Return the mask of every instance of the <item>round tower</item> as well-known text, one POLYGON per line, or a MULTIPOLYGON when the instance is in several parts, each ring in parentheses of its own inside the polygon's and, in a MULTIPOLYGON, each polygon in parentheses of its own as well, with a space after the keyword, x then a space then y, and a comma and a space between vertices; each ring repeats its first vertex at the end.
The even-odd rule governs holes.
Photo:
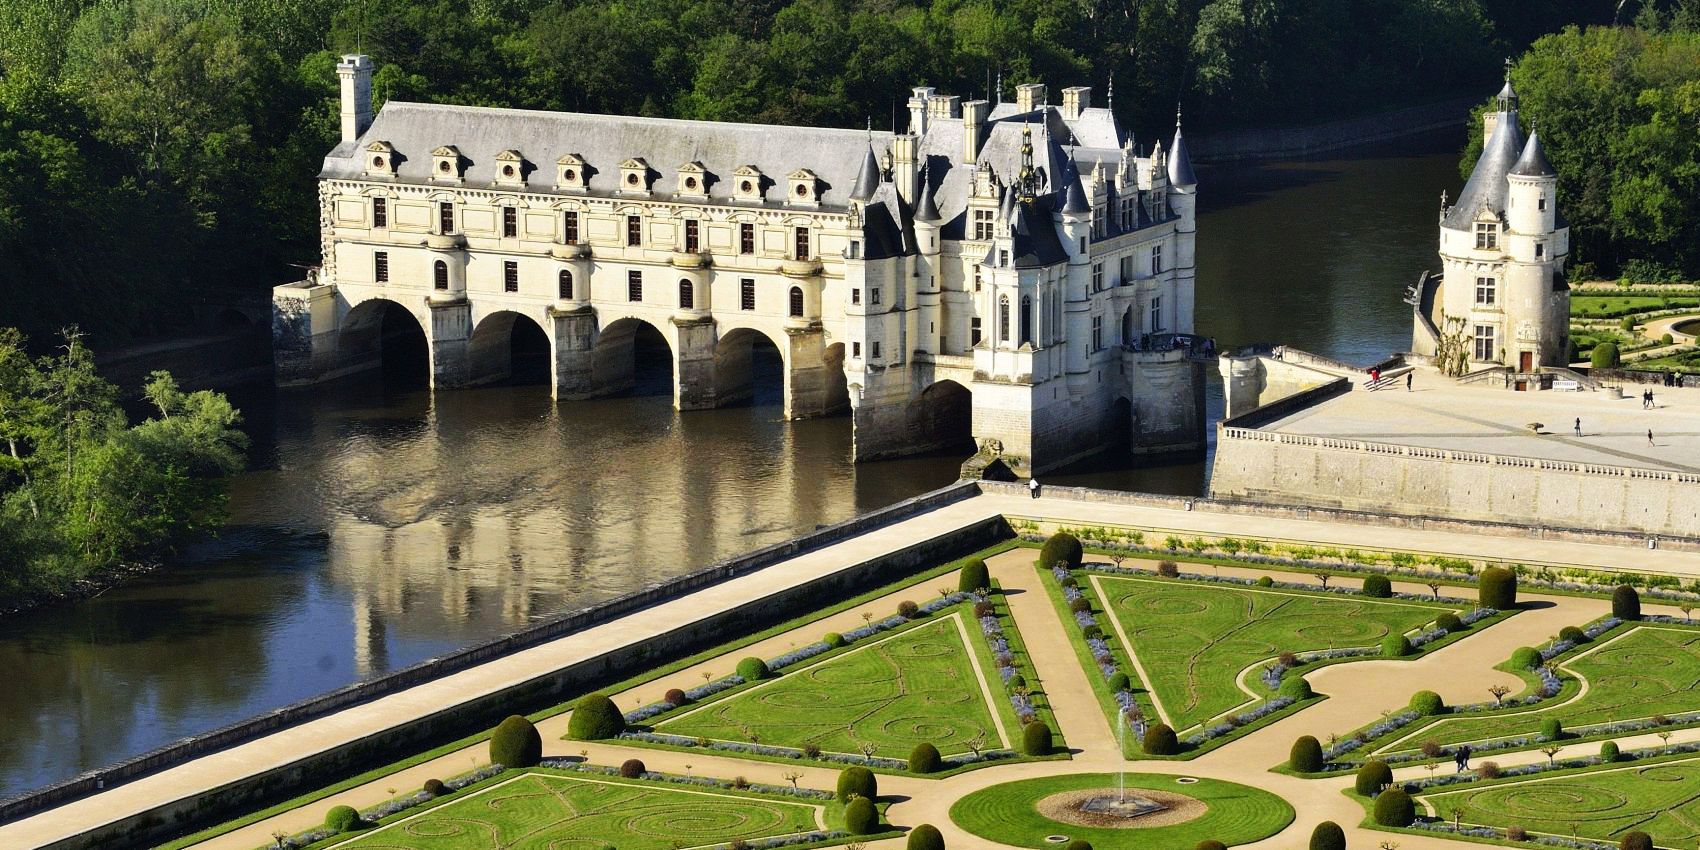
POLYGON ((1167 194, 1169 206, 1178 218, 1175 230, 1175 331, 1182 333, 1193 333, 1197 180, 1182 131, 1180 111, 1177 107, 1176 131, 1167 157, 1167 194))
POLYGON ((1507 187, 1505 257, 1506 364, 1519 373, 1531 373, 1541 366, 1567 366, 1569 315, 1569 295, 1563 268, 1568 252, 1568 229, 1560 226, 1556 208, 1557 173, 1547 159, 1538 132, 1532 132, 1518 160, 1506 174, 1507 187))

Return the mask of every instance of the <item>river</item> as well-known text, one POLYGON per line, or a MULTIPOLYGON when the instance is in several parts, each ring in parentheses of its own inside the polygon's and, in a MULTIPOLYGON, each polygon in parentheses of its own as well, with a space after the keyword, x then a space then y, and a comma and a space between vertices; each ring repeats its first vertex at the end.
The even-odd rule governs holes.
MULTIPOLYGON (((233 484, 231 527, 184 562, 89 599, 0 620, 0 729, 0 798, 21 792, 373 675, 406 665, 953 481, 960 457, 944 456, 852 465, 848 418, 784 423, 772 380, 751 406, 683 414, 672 412, 664 378, 650 377, 632 397, 553 404, 544 386, 524 385, 432 394, 367 377, 302 391, 249 387, 234 392, 254 440, 252 470, 233 484)), ((1368 362, 1409 345, 1410 325, 1402 288, 1433 264, 1440 190, 1457 191, 1458 131, 1323 159, 1201 169, 1196 326, 1225 345, 1279 341, 1352 362, 1368 362)), ((1144 468, 1099 468, 1045 478, 1060 483, 1186 494, 1202 492, 1205 464, 1192 462, 1144 468)), ((1218 388, 1210 394, 1213 419, 1221 414, 1218 388)))

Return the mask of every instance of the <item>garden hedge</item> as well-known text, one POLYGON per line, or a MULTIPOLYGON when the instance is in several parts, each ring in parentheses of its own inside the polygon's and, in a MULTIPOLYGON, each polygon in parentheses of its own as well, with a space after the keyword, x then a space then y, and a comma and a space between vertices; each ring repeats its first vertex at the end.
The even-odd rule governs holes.
POLYGON ((836 784, 836 798, 842 802, 848 802, 853 795, 871 799, 877 798, 877 781, 872 771, 865 767, 851 766, 842 771, 836 784))
POLYGON ((542 744, 539 732, 529 720, 522 716, 514 715, 503 720, 495 729, 490 740, 489 750, 491 762, 510 768, 523 768, 537 765, 542 755, 542 744))
POLYGON ((1641 612, 1639 594, 1632 586, 1625 584, 1617 587, 1614 591, 1612 597, 1612 608, 1613 616, 1621 620, 1632 621, 1641 619, 1641 612))
POLYGON ((1337 823, 1330 821, 1325 821, 1318 824, 1313 830, 1309 844, 1309 850, 1346 850, 1346 842, 1343 830, 1337 823))
POLYGON ((1502 567, 1488 567, 1480 573, 1478 581, 1478 596, 1480 605, 1506 612, 1516 607, 1516 574, 1510 570, 1502 567))
POLYGON ((1362 586, 1362 595, 1374 598, 1390 598, 1393 592, 1391 582, 1386 576, 1373 574, 1364 578, 1362 586))
POLYGON ((1414 802, 1408 793, 1401 788, 1391 786, 1376 797, 1374 808, 1374 820, 1378 825, 1394 827, 1406 827, 1415 821, 1416 816, 1414 802))
POLYGON ((584 695, 576 704, 568 724, 568 738, 575 740, 599 740, 615 737, 625 730, 624 716, 609 698, 598 693, 584 695))
POLYGON ((1174 755, 1178 753, 1178 741, 1175 731, 1168 725, 1161 723, 1156 723, 1147 728, 1142 743, 1143 753, 1150 755, 1174 755))
POLYGON ((1045 756, 1051 753, 1053 744, 1052 731, 1048 725, 1042 721, 1035 720, 1024 727, 1022 738, 1022 753, 1029 756, 1045 756))
POLYGON ((1305 735, 1296 739, 1290 750, 1289 765, 1291 769, 1304 773, 1313 773, 1321 770, 1324 766, 1323 753, 1318 739, 1313 736, 1305 735))
POLYGON ((1066 533, 1058 532, 1050 537, 1042 547, 1039 559, 1041 567, 1048 570, 1061 563, 1071 570, 1080 568, 1083 557, 1083 548, 1078 538, 1066 533))
POLYGON ((1393 783, 1393 775, 1390 767, 1386 762, 1378 760, 1372 760, 1364 763, 1358 770, 1355 779, 1355 792, 1367 798, 1373 798, 1393 783))
POLYGON ((959 592, 972 592, 977 590, 990 588, 989 570, 984 560, 979 558, 974 558, 964 565, 959 578, 959 592))

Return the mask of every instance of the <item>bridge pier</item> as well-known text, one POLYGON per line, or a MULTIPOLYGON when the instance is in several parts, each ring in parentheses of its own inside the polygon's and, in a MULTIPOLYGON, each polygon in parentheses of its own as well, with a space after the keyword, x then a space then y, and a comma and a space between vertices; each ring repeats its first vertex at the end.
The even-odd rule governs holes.
POLYGON ((470 302, 464 298, 455 300, 429 301, 430 322, 427 333, 431 370, 431 385, 433 389, 452 389, 468 386, 471 381, 471 363, 470 340, 472 328, 470 302))
POLYGON ((787 349, 784 359, 787 371, 785 380, 784 413, 787 419, 813 418, 828 415, 834 406, 834 399, 829 397, 831 388, 824 359, 824 329, 816 322, 810 325, 785 328, 787 349))
POLYGON ((598 394, 594 379, 594 352, 596 337, 596 315, 588 306, 575 306, 565 309, 551 308, 549 312, 552 328, 552 377, 553 397, 558 400, 579 400, 593 397, 598 394))
POLYGON ((713 409, 717 405, 715 374, 716 334, 712 317, 675 317, 671 319, 675 334, 674 357, 674 406, 679 410, 713 409))

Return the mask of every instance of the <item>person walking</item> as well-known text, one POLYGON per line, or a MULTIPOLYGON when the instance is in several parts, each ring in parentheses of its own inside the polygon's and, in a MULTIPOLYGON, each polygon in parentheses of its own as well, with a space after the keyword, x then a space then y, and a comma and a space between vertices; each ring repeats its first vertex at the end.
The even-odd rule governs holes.
POLYGON ((1653 391, 1649 389, 1646 394, 1646 406, 1650 409, 1656 409, 1656 405, 1653 391))
POLYGON ((1472 749, 1466 744, 1460 746, 1458 755, 1459 761, 1460 772, 1468 770, 1470 759, 1472 755, 1472 749))
POLYGON ((1580 420, 1579 417, 1575 419, 1574 428, 1575 435, 1578 437, 1582 436, 1582 432, 1580 424, 1580 420))
POLYGON ((1651 447, 1655 444, 1654 441, 1653 433, 1650 428, 1647 432, 1648 445, 1651 447))
POLYGON ((1039 483, 1035 477, 1029 477, 1029 485, 1030 497, 1036 500, 1039 496, 1040 487, 1039 483))
POLYGON ((1414 371, 1406 373, 1406 386, 1407 392, 1411 392, 1413 383, 1414 371))

